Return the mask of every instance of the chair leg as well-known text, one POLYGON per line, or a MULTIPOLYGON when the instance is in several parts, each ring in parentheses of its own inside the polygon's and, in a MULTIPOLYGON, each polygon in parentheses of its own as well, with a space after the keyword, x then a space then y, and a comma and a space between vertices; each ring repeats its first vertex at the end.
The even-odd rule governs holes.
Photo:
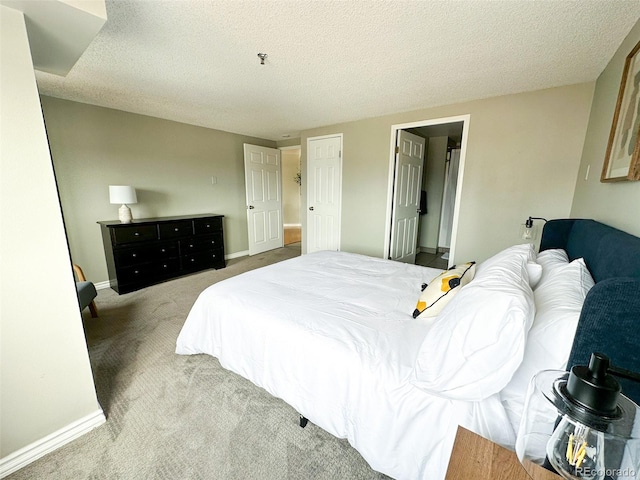
POLYGON ((90 313, 92 318, 96 318, 98 317, 98 313, 96 305, 94 301, 91 301, 89 305, 90 313))

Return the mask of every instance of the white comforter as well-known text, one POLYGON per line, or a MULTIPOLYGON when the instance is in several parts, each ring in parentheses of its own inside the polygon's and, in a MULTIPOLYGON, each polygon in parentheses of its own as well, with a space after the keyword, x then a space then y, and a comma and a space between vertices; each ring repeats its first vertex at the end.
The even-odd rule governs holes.
POLYGON ((410 384, 416 353, 428 329, 428 322, 411 316, 420 292, 420 286, 440 274, 439 270, 341 252, 317 252, 239 275, 209 287, 197 299, 177 340, 176 354, 209 354, 218 358, 222 366, 243 376, 285 401, 312 422, 334 435, 348 440, 374 469, 398 479, 423 479, 436 480, 444 478, 457 427, 461 425, 503 445, 514 445, 514 434, 497 394, 480 402, 451 401, 425 392, 410 384))

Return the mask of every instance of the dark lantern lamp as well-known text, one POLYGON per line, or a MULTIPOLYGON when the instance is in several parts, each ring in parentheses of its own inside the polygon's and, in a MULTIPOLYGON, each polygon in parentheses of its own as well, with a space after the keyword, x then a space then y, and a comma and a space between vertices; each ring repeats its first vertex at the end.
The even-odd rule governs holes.
POLYGON ((615 376, 640 381, 640 374, 611 366, 608 356, 598 353, 593 353, 588 366, 575 366, 568 372, 549 370, 543 371, 534 376, 530 384, 516 444, 516 452, 525 469, 532 475, 532 464, 539 464, 555 471, 565 479, 616 480, 640 480, 640 407, 621 393, 621 388, 615 376))

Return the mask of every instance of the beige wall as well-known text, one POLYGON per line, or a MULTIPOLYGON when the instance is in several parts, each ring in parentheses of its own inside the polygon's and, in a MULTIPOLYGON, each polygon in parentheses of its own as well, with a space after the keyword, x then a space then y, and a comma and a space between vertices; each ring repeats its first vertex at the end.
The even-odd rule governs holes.
POLYGON ((135 218, 211 213, 224 214, 225 250, 226 255, 247 251, 248 245, 243 150, 243 142, 275 148, 275 142, 94 106, 48 97, 41 97, 73 262, 81 265, 89 279, 95 282, 107 281, 108 277, 98 221, 118 219, 118 206, 109 204, 108 185, 133 185, 137 191, 138 203, 130 207, 135 218), (211 176, 217 177, 217 184, 212 185, 211 176))
POLYGON ((300 162, 300 148, 290 149, 282 150, 281 154, 282 162, 282 186, 283 224, 300 224, 300 187, 295 180, 295 175, 299 172, 300 162))
POLYGON ((423 178, 423 189, 427 191, 427 215, 420 215, 420 233, 419 246, 427 248, 435 252, 438 246, 439 231, 442 203, 442 198, 444 190, 445 172, 448 139, 445 135, 444 137, 431 137, 427 139, 427 145, 425 165, 425 174, 423 178))
POLYGON ((626 57, 640 39, 640 22, 638 22, 631 31, 597 81, 580 168, 577 177, 576 191, 571 212, 572 217, 594 219, 636 235, 640 235, 640 182, 627 182, 601 183, 600 178, 624 65, 626 57), (589 177, 585 180, 587 168, 589 168, 589 177))
POLYGON ((38 96, 23 15, 15 10, 0 5, 1 63, 1 125, 0 131, 1 173, 0 179, 2 275, 0 281, 1 328, 0 359, 2 381, 0 385, 0 455, 3 459, 25 447, 84 418, 91 417, 105 420, 97 400, 86 345, 52 166, 38 96))
MULTIPOLYGON (((481 261, 500 249, 518 242, 520 224, 530 215, 550 218, 565 217, 569 215, 588 119, 594 84, 587 83, 499 97, 392 115, 309 130, 302 132, 302 171, 304 180, 306 172, 306 143, 308 137, 344 133, 343 179, 342 250, 383 256, 388 193, 391 132, 392 125, 470 114, 466 160, 462 190, 455 262, 471 260, 481 261)), ((303 180, 302 204, 306 210, 306 188, 303 180)))

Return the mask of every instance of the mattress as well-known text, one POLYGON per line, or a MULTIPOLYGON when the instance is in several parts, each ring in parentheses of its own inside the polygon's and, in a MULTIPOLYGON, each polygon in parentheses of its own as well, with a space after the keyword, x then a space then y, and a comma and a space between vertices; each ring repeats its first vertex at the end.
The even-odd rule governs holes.
POLYGON ((373 469, 399 479, 444 479, 457 427, 461 425, 502 445, 513 446, 515 436, 498 394, 477 402, 450 400, 422 391, 411 383, 416 354, 429 328, 429 320, 411 318, 421 286, 437 276, 440 270, 342 252, 325 251, 302 256, 240 275, 212 285, 200 295, 189 314, 177 340, 176 354, 205 354, 218 358, 222 366, 246 378, 289 404, 312 422, 337 437, 348 439, 373 469))

